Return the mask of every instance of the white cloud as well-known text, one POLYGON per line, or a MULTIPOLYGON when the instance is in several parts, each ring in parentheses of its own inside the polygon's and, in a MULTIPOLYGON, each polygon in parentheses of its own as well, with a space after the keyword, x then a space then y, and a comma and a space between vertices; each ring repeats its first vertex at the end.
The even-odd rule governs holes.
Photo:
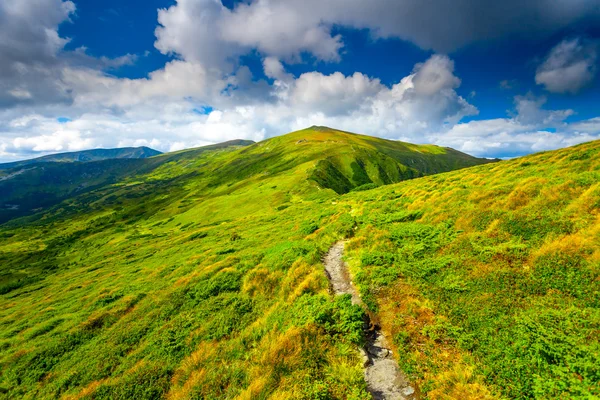
POLYGON ((61 79, 71 90, 75 106, 90 107, 100 104, 106 107, 124 107, 137 104, 154 98, 170 98, 179 99, 190 97, 206 99, 211 95, 211 89, 217 93, 226 87, 226 83, 214 76, 209 79, 208 73, 202 65, 190 62, 176 60, 168 63, 164 68, 152 72, 147 79, 136 79, 116 78, 97 70, 86 68, 64 68, 61 79))
POLYGON ((281 1, 258 0, 248 4, 240 3, 233 12, 225 12, 220 26, 221 37, 227 42, 239 44, 247 48, 255 48, 267 55, 274 56, 291 60, 298 59, 301 52, 310 52, 317 58, 328 61, 338 61, 342 45, 341 35, 332 36, 331 29, 331 24, 319 21, 320 16, 313 14, 312 19, 308 14, 315 12, 307 9, 300 10, 296 7, 290 7, 289 2, 281 1))
POLYGON ((19 152, 28 152, 35 153, 67 151, 75 151, 93 147, 95 141, 91 138, 82 138, 79 131, 58 130, 52 134, 27 137, 19 137, 14 139, 12 143, 13 148, 19 152))
POLYGON ((546 127, 551 127, 562 124, 567 118, 575 114, 573 110, 569 109, 563 110, 546 110, 542 108, 547 101, 546 97, 536 97, 531 94, 524 96, 515 96, 515 104, 516 114, 515 119, 522 124, 533 125, 540 125, 546 127))
POLYGON ((444 90, 451 90, 460 86, 461 80, 457 77, 453 75, 454 69, 454 62, 445 56, 439 55, 435 55, 422 64, 418 64, 415 68, 413 80, 414 89, 417 94, 428 96, 444 90))
POLYGON ((347 114, 369 105, 380 92, 387 90, 378 79, 372 79, 358 72, 348 77, 339 72, 328 75, 324 75, 318 72, 312 72, 303 74, 293 82, 289 95, 291 106, 297 109, 309 112, 317 110, 327 115, 347 114))
POLYGON ((594 119, 572 123, 565 123, 565 119, 573 114, 573 110, 547 110, 542 108, 546 102, 545 96, 537 98, 530 94, 515 97, 515 112, 513 117, 474 121, 456 124, 448 130, 427 136, 431 141, 441 145, 448 146, 478 156, 490 156, 513 157, 540 151, 550 150, 569 146, 588 141, 600 139, 600 120, 594 119))
POLYGON ((1 145, 5 153, 29 154, 78 150, 93 147, 96 140, 92 137, 86 137, 80 130, 69 127, 68 124, 60 124, 55 119, 51 119, 38 115, 27 115, 11 121, 9 125, 12 129, 14 137, 10 139, 3 138, 1 145), (33 136, 30 132, 36 132, 33 136))
POLYGON ((455 91, 461 80, 453 74, 453 63, 445 56, 436 55, 415 67, 412 73, 390 87, 359 73, 348 76, 338 73, 327 75, 314 71, 294 78, 277 59, 265 60, 265 68, 276 81, 269 88, 274 99, 267 101, 255 101, 222 89, 245 79, 233 76, 220 81, 207 78, 210 73, 198 65, 182 61, 175 61, 145 79, 130 80, 118 79, 90 69, 66 70, 64 79, 73 90, 73 105, 59 112, 73 120, 60 124, 55 119, 34 114, 24 116, 5 112, 5 124, 0 123, 0 144, 4 149, 1 157, 5 159, 29 156, 33 153, 90 147, 149 146, 165 152, 241 138, 258 140, 313 125, 326 125, 350 131, 420 143, 430 142, 452 147, 478 155, 495 156, 518 155, 592 139, 600 133, 589 128, 598 121, 574 124, 572 129, 563 120, 572 114, 572 110, 543 110, 545 99, 531 96, 516 96, 514 118, 459 123, 463 117, 477 114, 477 109, 455 91), (206 114, 194 110, 211 104, 216 109, 206 114), (557 132, 544 131, 549 126, 557 127, 557 132))
POLYGON ((596 0, 543 0, 532 2, 509 0, 501 2, 488 2, 464 0, 440 0, 432 7, 424 6, 421 0, 302 0, 256 0, 238 3, 233 10, 224 7, 220 0, 177 0, 176 4, 159 12, 160 27, 156 30, 157 38, 156 47, 164 53, 175 53, 188 60, 221 67, 227 63, 235 63, 237 56, 256 48, 263 56, 274 56, 287 61, 297 61, 303 51, 325 61, 338 61, 343 47, 343 37, 332 32, 333 25, 369 29, 374 37, 393 37, 408 40, 425 49, 432 49, 439 52, 448 52, 479 41, 518 35, 524 39, 550 34, 583 17, 598 19, 600 15, 596 0))
POLYGON ((210 68, 224 68, 227 61, 243 52, 242 47, 234 43, 228 43, 221 39, 219 32, 219 24, 223 15, 229 11, 217 0, 179 0, 176 5, 158 11, 158 21, 160 25, 155 31, 156 37, 155 47, 165 54, 178 54, 184 59, 191 62, 199 62, 210 68))
POLYGON ((165 152, 238 138, 257 140, 317 124, 389 138, 415 142, 433 142, 484 155, 520 154, 599 136, 596 120, 569 124, 565 122, 573 110, 543 110, 545 99, 525 96, 515 98, 515 110, 511 118, 461 123, 464 117, 477 115, 478 109, 458 93, 462 80, 455 74, 453 61, 447 56, 437 54, 418 64, 393 85, 385 85, 377 78, 358 72, 352 74, 309 72, 295 77, 285 67, 300 60, 306 52, 323 61, 337 61, 343 54, 343 39, 333 32, 334 25, 368 28, 375 37, 402 37, 423 47, 449 50, 482 39, 565 24, 590 8, 587 0, 571 2, 543 0, 511 9, 505 2, 499 15, 497 4, 441 0, 436 8, 423 6, 415 0, 327 1, 256 0, 239 4, 233 11, 223 6, 219 0, 178 0, 174 6, 160 12, 155 45, 161 52, 176 54, 177 58, 142 79, 117 78, 106 71, 136 62, 135 54, 111 59, 90 57, 84 48, 69 52, 63 49, 69 39, 58 36, 58 24, 68 21, 75 8, 69 0, 21 0, 17 2, 0 1, 0 37, 11 39, 0 43, 0 158, 5 160, 90 147, 149 146, 165 152), (266 80, 257 80, 246 66, 239 66, 239 57, 255 51, 262 56, 266 80), (469 13, 481 14, 483 22, 459 23, 469 13), (541 16, 528 25, 514 22, 540 12, 541 16), (58 124, 57 116, 71 119, 58 124), (558 132, 544 131, 551 126, 558 132))
POLYGON ((16 104, 68 102, 69 98, 68 94, 57 80, 54 68, 61 63, 58 54, 69 40, 58 36, 57 30, 59 24, 68 20, 70 15, 75 11, 75 6, 71 1, 53 0, 23 0, 21 1, 0 1, 0 108, 12 106, 16 104))
POLYGON ((581 132, 570 132, 569 127, 562 131, 539 130, 534 126, 522 124, 515 120, 503 118, 499 119, 486 120, 457 124, 448 131, 429 137, 437 144, 451 147, 476 156, 494 157, 514 157, 535 152, 557 149, 600 138, 600 132, 593 133, 581 132))
POLYGON ((536 83, 544 86, 546 90, 556 93, 570 93, 574 94, 578 92, 583 88, 591 83, 596 73, 597 51, 597 45, 592 42, 587 42, 576 37, 575 39, 565 40, 552 49, 543 63, 538 67, 535 78, 536 83))
POLYGON ((286 73, 285 68, 279 59, 275 57, 270 56, 263 59, 263 67, 265 75, 269 78, 275 79, 281 82, 289 81, 294 78, 291 74, 286 73))
POLYGON ((588 132, 586 133, 597 135, 595 136, 600 137, 600 117, 594 118, 569 124, 569 130, 579 133, 583 133, 588 132))
MULTIPOLYGON (((12 140, 11 148, 17 152, 47 151, 62 145, 50 137, 67 138, 64 132, 77 131, 81 138, 95 138, 87 144, 95 146, 113 147, 123 143, 152 143, 160 150, 166 151, 180 147, 183 142, 188 147, 238 138, 261 139, 313 124, 323 124, 382 135, 390 138, 398 137, 398 131, 407 136, 419 134, 458 122, 463 116, 475 114, 477 110, 453 90, 461 82, 453 74, 452 62, 445 56, 434 56, 425 62, 416 66, 413 74, 407 76, 397 84, 389 87, 360 73, 346 76, 338 72, 328 75, 317 72, 306 73, 294 79, 276 59, 265 60, 265 67, 271 76, 277 77, 273 86, 247 87, 249 78, 242 73, 220 80, 211 78, 209 72, 198 64, 182 61, 172 61, 164 69, 153 72, 147 79, 119 79, 88 68, 66 68, 61 79, 71 88, 73 103, 61 114, 73 120, 60 125, 55 119, 33 115, 14 117, 6 126, 0 137, 19 137, 19 143, 36 143, 46 139, 53 143, 50 147, 18 145, 12 140), (269 90, 271 98, 261 101, 238 94, 238 90, 244 92, 269 90), (42 135, 36 134, 33 142, 22 141, 24 132, 47 132, 42 135), (206 116, 193 110, 209 105, 217 108, 206 116)), ((82 143, 74 135, 73 142, 82 143)))
POLYGON ((250 4, 239 3, 234 12, 225 7, 217 0, 178 0, 176 4, 166 9, 159 10, 158 19, 160 25, 156 30, 156 48, 166 54, 177 54, 189 61, 200 62, 210 68, 217 68, 229 72, 237 63, 237 57, 256 49, 264 55, 298 61, 302 52, 307 52, 322 60, 339 61, 339 52, 343 44, 339 35, 331 36, 331 24, 322 24, 312 18, 304 19, 297 11, 295 7, 290 7, 283 2, 257 1, 250 4))

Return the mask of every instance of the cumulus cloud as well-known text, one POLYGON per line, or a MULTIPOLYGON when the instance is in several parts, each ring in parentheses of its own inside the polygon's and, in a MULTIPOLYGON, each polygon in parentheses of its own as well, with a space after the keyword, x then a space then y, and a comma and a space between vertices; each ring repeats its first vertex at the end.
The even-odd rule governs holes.
POLYGON ((454 89, 460 86, 461 80, 453 74, 454 70, 454 63, 447 56, 435 55, 424 63, 418 64, 415 68, 414 76, 412 80, 414 85, 415 92, 420 95, 431 95, 440 91, 454 89))
POLYGON ((61 23, 69 22, 76 9, 75 4, 68 0, 30 0, 8 1, 0 0, 0 74, 0 109, 21 106, 31 107, 60 104, 69 105, 73 102, 72 89, 64 79, 65 70, 72 68, 89 68, 100 71, 114 69, 127 65, 132 65, 137 59, 136 55, 128 54, 115 58, 101 57, 97 58, 87 55, 85 46, 72 51, 64 51, 64 46, 69 42, 68 38, 59 37, 58 28, 61 23))
POLYGON ((336 61, 340 58, 339 51, 343 45, 340 34, 333 36, 331 32, 331 23, 320 21, 318 16, 309 17, 308 9, 299 10, 298 7, 290 7, 289 2, 259 0, 248 4, 242 3, 237 6, 233 12, 225 11, 221 25, 221 36, 226 42, 239 44, 248 48, 255 48, 267 55, 293 60, 298 58, 301 52, 310 52, 317 58, 328 61, 336 61))
POLYGON ((301 54, 306 51, 323 60, 339 61, 339 51, 343 44, 339 35, 331 36, 331 24, 322 24, 312 18, 305 19, 297 13, 297 9, 282 2, 259 1, 249 4, 239 3, 234 11, 229 10, 218 0, 178 0, 176 4, 166 9, 159 10, 158 17, 159 26, 156 30, 156 48, 166 54, 175 54, 189 61, 200 62, 210 68, 217 68, 229 71, 237 64, 237 57, 255 49, 265 56, 279 57, 290 61, 299 61, 301 54))
POLYGON ((502 118, 474 121, 457 124, 445 131, 430 135, 429 139, 435 143, 455 148, 473 155, 483 156, 516 157, 533 152, 549 150, 565 147, 600 138, 600 121, 594 119, 572 123, 564 122, 568 117, 574 115, 574 110, 548 110, 543 108, 546 103, 546 97, 535 97, 530 93, 524 96, 514 96, 515 110, 510 110, 511 118, 502 118))
POLYGON ((72 1, 52 0, 46 0, 26 1, 0 1, 0 34, 2 38, 0 42, 0 50, 2 66, 2 71, 10 70, 14 63, 31 64, 41 61, 46 62, 54 60, 58 51, 62 49, 68 40, 59 37, 56 31, 57 26, 68 18, 75 10, 75 5, 72 1))
POLYGON ((209 98, 211 89, 218 93, 226 87, 226 82, 218 79, 210 79, 207 71, 202 65, 183 61, 176 60, 166 64, 164 68, 152 72, 148 78, 138 79, 116 78, 106 74, 101 71, 87 68, 65 68, 62 72, 61 80, 70 88, 73 98, 73 105, 77 107, 93 107, 100 105, 107 107, 125 107, 138 104, 148 100, 159 98, 167 99, 172 98, 178 99, 188 97, 203 99, 209 98))
POLYGON ((590 132, 591 133, 600 134, 600 117, 596 117, 590 119, 569 124, 568 128, 570 131, 580 133, 590 132))
MULTIPOLYGON (((0 142, 16 152, 49 151, 60 146, 42 147, 39 142, 45 140, 54 143, 63 143, 58 138, 68 138, 64 132, 78 132, 80 138, 94 138, 87 145, 109 147, 125 143, 152 143, 160 150, 168 151, 185 143, 187 147, 242 137, 257 140, 316 124, 322 124, 395 138, 420 134, 457 122, 465 116, 477 114, 477 109, 454 91, 461 81, 453 74, 453 63, 445 56, 436 55, 415 67, 412 73, 393 86, 386 86, 377 79, 358 73, 346 76, 339 72, 327 75, 319 72, 309 72, 296 77, 287 72, 283 64, 274 58, 265 60, 264 67, 273 84, 251 81, 247 68, 240 68, 237 73, 221 79, 199 64, 177 60, 171 62, 145 79, 119 79, 89 68, 65 68, 62 79, 70 88, 72 103, 63 113, 73 120, 60 124, 48 117, 18 117, 10 119, 5 111, 5 117, 11 123, 0 127, 0 142), (38 131, 31 141, 25 141, 22 133, 38 131), (198 110, 210 105, 215 109, 207 114, 198 110)), ((77 137, 72 136, 74 143, 83 143, 77 137)))
POLYGON ((531 2, 508 0, 501 2, 485 2, 469 0, 438 0, 434 6, 428 7, 418 0, 373 0, 368 2, 361 0, 256 0, 238 3, 232 10, 224 7, 220 0, 177 0, 176 4, 158 13, 161 26, 157 29, 157 48, 166 53, 175 53, 186 59, 202 62, 211 66, 234 62, 236 57, 254 48, 265 56, 272 56, 289 61, 297 61, 302 53, 309 53, 322 61, 339 61, 344 39, 331 29, 335 25, 371 30, 373 37, 393 37, 410 41, 423 48, 445 53, 476 42, 510 36, 519 36, 525 39, 553 33, 583 17, 600 19, 596 0, 542 0, 531 2))
POLYGON ((85 139, 81 137, 79 131, 58 130, 49 135, 42 135, 27 137, 19 137, 13 140, 12 144, 15 150, 22 152, 36 153, 41 152, 78 151, 76 150, 82 150, 93 146, 94 140, 90 138, 85 139))
POLYGON ((58 36, 57 28, 60 23, 67 20, 76 8, 71 1, 51 0, 39 0, 37 1, 0 1, 0 70, 0 107, 6 107, 18 104, 68 102, 70 98, 67 90, 57 78, 55 67, 61 63, 58 54, 69 40, 58 36))
POLYGON ((68 39, 58 36, 58 24, 68 21, 75 9, 72 2, 64 0, 24 0, 9 2, 0 0, 0 35, 11 40, 0 43, 0 158, 6 160, 84 148, 147 145, 166 152, 238 138, 258 140, 313 125, 322 125, 394 139, 448 145, 480 155, 516 155, 598 136, 598 120, 569 124, 565 122, 573 110, 544 110, 545 99, 528 95, 515 98, 515 107, 509 118, 461 123, 465 117, 478 115, 478 109, 459 93, 461 80, 454 72, 454 63, 448 55, 435 54, 399 76, 406 76, 389 85, 361 72, 347 74, 312 71, 296 76, 287 69, 306 55, 333 63, 343 56, 343 38, 334 33, 336 25, 370 29, 374 37, 401 37, 427 49, 448 50, 498 35, 551 30, 575 20, 591 7, 588 0, 562 1, 544 0, 510 8, 513 1, 483 5, 472 1, 440 1, 437 8, 423 6, 415 0, 329 1, 256 0, 240 3, 231 10, 217 0, 178 0, 173 6, 159 11, 155 45, 161 52, 177 56, 161 68, 138 80, 110 76, 110 70, 136 62, 136 55, 126 55, 114 59, 90 57, 85 48, 64 51, 68 39), (246 66, 240 65, 240 57, 253 51, 262 57, 265 79, 257 79, 246 66), (480 15, 473 23, 461 23, 465 15, 480 15), (59 124, 58 116, 71 119, 59 124), (516 23, 531 18, 531 24, 516 23))
POLYGON ((568 124, 562 131, 551 131, 532 125, 523 124, 514 119, 504 118, 486 120, 472 121, 455 125, 447 131, 430 137, 437 144, 451 147, 476 156, 510 158, 536 152, 556 149, 594 140, 600 139, 600 130, 574 132, 568 124))
POLYGON ((578 92, 583 88, 591 83, 597 71, 597 44, 593 42, 583 40, 579 38, 564 40, 552 49, 543 63, 538 67, 535 78, 536 83, 544 86, 546 90, 556 93, 569 93, 574 94, 578 92))
POLYGON ((176 5, 158 11, 158 26, 155 32, 156 38, 155 47, 164 54, 175 54, 190 62, 199 62, 208 67, 223 69, 228 63, 233 61, 233 57, 242 54, 245 50, 240 45, 222 40, 220 33, 220 22, 223 15, 230 11, 217 0, 179 0, 176 5))
POLYGON ((239 78, 217 81, 202 78, 209 74, 203 67, 182 61, 175 61, 145 79, 130 80, 111 77, 97 71, 84 69, 70 70, 65 79, 73 90, 73 105, 62 110, 73 120, 62 124, 52 118, 39 115, 18 116, 13 110, 0 114, 0 131, 1 157, 6 160, 53 151, 75 150, 84 147, 106 147, 147 145, 162 151, 171 151, 238 138, 258 140, 313 125, 322 125, 389 138, 421 143, 434 143, 485 156, 513 156, 588 140, 598 136, 599 122, 579 123, 579 130, 572 129, 564 121, 572 110, 543 110, 545 99, 529 95, 516 97, 513 118, 459 123, 465 116, 477 114, 478 110, 455 91, 461 81, 454 75, 452 61, 445 56, 436 55, 414 67, 413 72, 392 86, 386 86, 377 79, 358 73, 346 76, 338 72, 328 75, 317 72, 307 73, 294 78, 276 58, 265 62, 265 68, 274 82, 270 89, 274 100, 255 102, 226 90, 239 78), (220 104, 213 111, 204 112, 203 105, 220 104), (544 128, 556 126, 560 131, 551 133, 544 128))
POLYGON ((293 79, 293 75, 290 74, 285 71, 285 68, 279 59, 275 57, 270 56, 264 58, 263 63, 263 68, 265 75, 269 78, 277 80, 280 83, 289 81, 293 79))
POLYGON ((293 125, 299 127, 304 123, 313 125, 310 121, 320 124, 341 125, 350 130, 364 127, 370 131, 377 130, 378 134, 388 137, 398 137, 398 132, 407 135, 422 133, 428 130, 436 130, 445 125, 456 123, 465 116, 478 114, 478 110, 454 90, 461 82, 453 73, 453 62, 446 56, 435 55, 423 63, 417 64, 412 73, 390 87, 384 85, 377 79, 358 73, 346 76, 339 72, 327 75, 317 72, 304 73, 296 79, 289 79, 289 75, 277 69, 279 75, 283 75, 286 81, 282 82, 276 80, 277 94, 280 100, 276 110, 281 114, 286 114, 296 121, 293 125))
POLYGON ((576 113, 570 109, 562 110, 547 110, 543 109, 543 105, 547 102, 547 98, 543 96, 541 97, 536 97, 530 93, 524 96, 515 96, 514 100, 516 112, 515 120, 522 124, 531 125, 541 125, 547 127, 555 126, 561 124, 569 117, 576 113))
POLYGON ((358 71, 351 76, 344 76, 340 71, 327 76, 317 72, 309 72, 301 75, 298 79, 294 81, 290 91, 285 97, 289 97, 291 101, 291 106, 304 111, 318 110, 328 115, 348 114, 366 106, 379 94, 385 89, 378 79, 371 79, 358 71))
POLYGON ((75 151, 93 147, 95 140, 91 137, 86 137, 80 130, 70 128, 66 125, 58 123, 57 120, 33 114, 14 119, 9 124, 13 136, 16 136, 10 140, 3 139, 2 148, 5 153, 34 154, 41 153, 67 151, 75 151), (37 132, 32 136, 30 132, 37 132))

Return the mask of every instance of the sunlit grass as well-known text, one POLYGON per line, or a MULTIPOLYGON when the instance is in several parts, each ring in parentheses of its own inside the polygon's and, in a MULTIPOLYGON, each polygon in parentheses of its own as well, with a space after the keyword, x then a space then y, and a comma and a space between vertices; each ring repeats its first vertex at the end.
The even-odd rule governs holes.
MULTIPOLYGON (((386 186, 378 165, 396 182, 410 169, 396 165, 391 153, 418 149, 423 154, 446 154, 444 148, 396 147, 364 137, 319 130, 302 131, 247 148, 218 149, 188 157, 184 153, 158 168, 68 200, 30 219, 16 220, 0 228, 1 297, 0 322, 1 395, 10 398, 205 398, 254 399, 267 398, 368 399, 362 374, 362 360, 356 349, 361 340, 362 314, 347 298, 332 300, 320 260, 332 243, 351 237, 346 249, 353 276, 373 317, 390 336, 397 361, 426 397, 435 398, 600 397, 599 379, 600 163, 598 142, 501 163, 480 166, 386 186), (319 187, 312 175, 325 158, 341 175, 319 187), (366 177, 373 182, 360 190, 338 195, 365 184, 366 177), (364 155, 364 166, 351 166, 364 155), (352 156, 356 147, 363 149, 360 157, 352 156), (370 152, 387 152, 377 160, 370 152)), ((420 174, 453 169, 447 158, 436 164, 432 161, 420 174)))
POLYGON ((600 238, 600 143, 593 142, 568 149, 540 154, 494 165, 473 168, 385 187, 368 194, 349 194, 343 202, 363 206, 357 235, 349 245, 351 266, 364 297, 370 300, 369 305, 378 311, 385 330, 394 337, 401 365, 430 398, 485 398, 490 392, 512 398, 599 397, 600 347, 597 334, 600 328, 600 265, 599 260, 600 238), (413 222, 396 220, 393 216, 418 211, 421 216, 413 222))

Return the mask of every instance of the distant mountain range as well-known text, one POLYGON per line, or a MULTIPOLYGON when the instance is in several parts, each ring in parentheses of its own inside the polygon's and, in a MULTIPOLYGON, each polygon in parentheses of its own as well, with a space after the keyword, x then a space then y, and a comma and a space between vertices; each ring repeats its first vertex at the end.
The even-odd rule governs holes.
POLYGON ((181 161, 193 159, 208 151, 252 145, 254 141, 242 140, 234 140, 224 143, 163 154, 148 147, 112 149, 101 149, 52 155, 35 159, 0 165, 0 224, 13 218, 23 216, 49 207, 71 197, 102 187, 111 185, 136 174, 147 174, 165 164, 172 161, 181 161))
POLYGON ((161 152, 147 147, 125 147, 127 148, 103 149, 95 149, 82 151, 54 154, 32 159, 0 164, 0 169, 7 169, 16 168, 33 164, 49 162, 83 162, 98 161, 110 159, 143 159, 162 154, 161 152))

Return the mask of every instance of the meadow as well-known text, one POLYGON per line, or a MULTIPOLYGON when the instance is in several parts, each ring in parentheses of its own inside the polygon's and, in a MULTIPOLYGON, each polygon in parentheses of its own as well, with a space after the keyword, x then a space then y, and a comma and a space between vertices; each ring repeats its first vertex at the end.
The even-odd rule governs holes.
POLYGON ((397 360, 425 398, 592 398, 600 395, 600 287, 600 141, 490 165, 441 148, 398 145, 336 131, 317 129, 287 135, 250 146, 228 146, 174 158, 60 202, 32 216, 15 219, 0 226, 0 369, 1 398, 135 399, 368 399, 358 347, 363 343, 363 311, 346 297, 332 298, 321 260, 332 243, 347 238, 347 258, 356 285, 371 313, 392 340, 397 360))
POLYGON ((600 141, 567 149, 537 154, 519 159, 420 179, 346 197, 344 203, 352 205, 359 227, 349 246, 352 269, 363 296, 394 340, 401 367, 414 377, 429 398, 597 398, 600 391, 600 141))

